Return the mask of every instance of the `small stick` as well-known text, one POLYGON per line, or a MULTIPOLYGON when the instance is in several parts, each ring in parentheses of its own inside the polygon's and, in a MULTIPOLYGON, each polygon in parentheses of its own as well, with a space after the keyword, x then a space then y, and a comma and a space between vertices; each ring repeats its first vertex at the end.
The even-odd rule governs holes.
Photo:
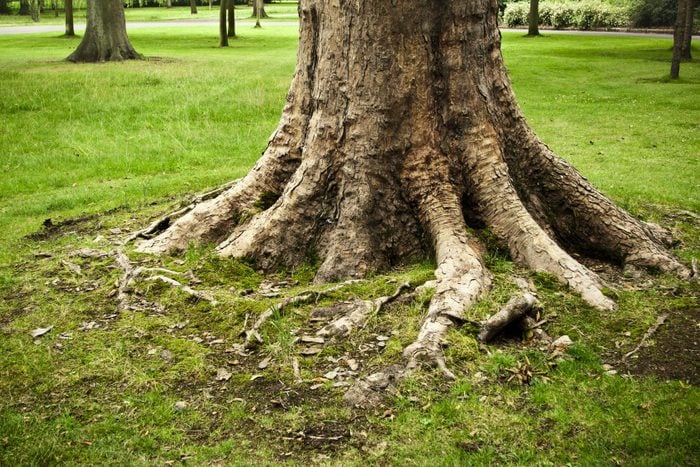
POLYGON ((668 317, 668 313, 664 313, 658 317, 655 323, 650 327, 642 338, 638 345, 631 351, 625 354, 622 358, 622 360, 625 360, 631 356, 639 351, 647 339, 649 339, 658 329, 665 322, 668 317))
POLYGON ((144 280, 151 281, 160 281, 177 288, 179 288, 188 294, 198 299, 204 300, 209 302, 213 305, 216 305, 218 302, 209 294, 205 292, 195 290, 190 287, 179 282, 171 278, 161 275, 155 275, 147 278, 144 280))

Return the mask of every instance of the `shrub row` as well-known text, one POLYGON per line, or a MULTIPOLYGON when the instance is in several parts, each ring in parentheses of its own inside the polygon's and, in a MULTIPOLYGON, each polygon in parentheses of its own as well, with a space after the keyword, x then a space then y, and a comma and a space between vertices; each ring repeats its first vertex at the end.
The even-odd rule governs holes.
MULTIPOLYGON (((557 29, 574 27, 580 29, 624 27, 630 25, 630 15, 627 8, 608 4, 594 0, 584 0, 577 2, 572 1, 564 2, 553 2, 541 1, 539 5, 539 24, 557 29)), ((510 3, 506 6, 503 16, 504 23, 509 27, 524 26, 528 24, 529 2, 510 3)))

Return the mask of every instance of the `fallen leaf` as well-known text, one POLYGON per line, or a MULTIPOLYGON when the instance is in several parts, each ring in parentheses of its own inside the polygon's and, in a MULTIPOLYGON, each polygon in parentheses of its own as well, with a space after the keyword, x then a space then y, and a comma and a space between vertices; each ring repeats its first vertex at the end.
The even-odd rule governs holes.
POLYGON ((31 331, 30 334, 33 338, 36 338, 44 335, 52 330, 54 326, 52 325, 45 328, 37 328, 31 331))
POLYGON ((262 370, 268 367, 270 363, 271 360, 270 357, 268 357, 258 363, 258 368, 262 370))
POLYGON ((215 379, 218 381, 227 381, 232 377, 232 373, 226 370, 226 369, 221 368, 217 370, 217 374, 215 379))

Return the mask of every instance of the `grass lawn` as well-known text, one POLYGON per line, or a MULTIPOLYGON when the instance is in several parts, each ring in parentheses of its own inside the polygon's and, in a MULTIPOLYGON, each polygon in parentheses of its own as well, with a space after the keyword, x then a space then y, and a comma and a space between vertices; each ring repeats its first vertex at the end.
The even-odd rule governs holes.
MULTIPOLYGON (((276 124, 294 68, 297 27, 244 29, 229 49, 217 49, 217 31, 210 28, 166 28, 133 30, 132 43, 149 60, 119 64, 73 65, 62 61, 80 41, 47 34, 0 36, 0 169, 0 443, 0 464, 217 464, 280 463, 394 464, 691 465, 700 453, 700 392, 697 388, 698 285, 662 276, 611 276, 619 311, 597 313, 546 275, 530 274, 540 293, 550 336, 568 335, 576 342, 563 357, 554 358, 543 348, 508 342, 483 348, 468 328, 451 331, 446 357, 459 379, 450 385, 428 369, 405 381, 381 410, 351 411, 342 404, 343 388, 323 376, 357 358, 361 375, 399 360, 402 347, 414 340, 427 295, 379 314, 349 341, 329 344, 316 356, 301 356, 293 337, 312 332, 308 304, 277 313, 262 331, 265 344, 252 354, 239 355, 234 349, 246 322, 280 299, 240 293, 268 281, 242 262, 217 260, 207 248, 193 248, 181 257, 156 259, 129 253, 144 264, 191 272, 202 282, 191 286, 212 293, 220 303, 216 307, 154 282, 134 286, 147 307, 115 314, 114 282, 121 276, 110 258, 84 259, 70 255, 80 247, 112 249, 111 243, 191 195, 247 173, 276 124), (661 311, 671 314, 668 322, 631 363, 621 363, 621 355, 633 349, 661 311), (30 330, 53 325, 48 334, 32 340, 30 330), (296 357, 304 383, 296 383, 291 364, 296 357), (512 374, 533 373, 529 384, 518 384, 512 374), (42 231, 45 218, 55 223, 81 217, 42 231), (676 363, 657 361, 659 354, 677 357, 676 363), (376 345, 378 334, 390 337, 384 348, 376 345), (263 370, 257 365, 268 357, 271 363, 263 370)), ((700 64, 683 64, 679 83, 667 83, 670 40, 553 35, 534 39, 504 33, 504 53, 520 104, 539 135, 602 190, 635 214, 672 226, 682 241, 676 253, 687 260, 700 254, 700 64)), ((370 298, 393 292, 396 281, 423 282, 431 277, 433 265, 427 260, 333 293, 321 305, 359 297, 370 298)), ((514 265, 494 246, 487 258, 496 275, 495 288, 479 308, 487 315, 508 299, 514 265)), ((313 264, 271 278, 293 282, 280 293, 287 297, 310 287, 313 264)))

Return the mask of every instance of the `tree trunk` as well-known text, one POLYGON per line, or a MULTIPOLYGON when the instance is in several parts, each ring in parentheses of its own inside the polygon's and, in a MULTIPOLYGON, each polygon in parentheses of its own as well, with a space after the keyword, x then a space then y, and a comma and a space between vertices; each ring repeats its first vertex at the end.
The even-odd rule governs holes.
POLYGON ((255 4, 254 12, 256 19, 256 23, 254 27, 257 28, 261 28, 261 25, 260 20, 264 12, 263 1, 264 0, 254 0, 254 6, 255 4))
POLYGON ((694 0, 687 0, 684 30, 684 35, 681 50, 681 61, 692 61, 692 56, 691 52, 692 46, 692 40, 694 17, 694 0))
POLYGON ((73 0, 64 0, 65 16, 65 36, 74 36, 75 34, 74 30, 73 9, 73 0))
POLYGON ((297 266, 312 256, 319 259, 316 282, 358 277, 432 254, 436 261, 436 288, 423 325, 414 343, 404 349, 407 370, 425 358, 445 369, 439 345, 453 322, 474 321, 469 308, 487 292, 492 279, 482 256, 483 247, 466 226, 488 227, 521 266, 552 274, 580 294, 592 306, 609 311, 615 304, 603 294, 603 280, 571 256, 570 251, 605 258, 615 262, 647 266, 689 277, 690 272, 664 249, 669 237, 661 227, 636 220, 615 205, 535 136, 518 107, 501 57, 496 0, 446 0, 436 9, 432 0, 339 2, 335 0, 300 0, 300 40, 296 70, 278 127, 252 172, 215 198, 199 203, 178 219, 157 224, 166 230, 138 245, 139 252, 170 253, 185 250, 190 244, 215 242, 220 256, 246 258, 265 271, 297 266))
POLYGON ((166 8, 168 8, 168 9, 172 7, 172 1, 170 0, 166 0, 166 8))
POLYGON ((23 16, 31 14, 30 13, 29 0, 20 0, 20 5, 18 14, 23 16))
POLYGON ((692 8, 692 0, 678 0, 676 21, 674 28, 674 34, 671 69, 670 74, 670 78, 674 80, 679 78, 680 64, 682 60, 682 51, 684 46, 686 30, 688 25, 686 20, 687 16, 687 10, 692 8))
POLYGON ((229 43, 228 44, 227 21, 227 6, 229 1, 233 3, 233 0, 221 0, 220 6, 219 27, 220 43, 220 47, 228 47, 229 43))
POLYGON ((528 18, 528 36, 535 36, 539 35, 539 0, 530 0, 530 8, 528 18))
POLYGON ((229 38, 236 37, 235 22, 235 4, 234 0, 228 0, 228 6, 227 10, 228 16, 228 31, 227 35, 229 38))
POLYGON ((40 20, 40 7, 38 1, 39 0, 30 0, 30 14, 33 22, 39 22, 40 20))
POLYGON ((131 45, 127 35, 123 5, 121 0, 87 0, 87 21, 85 35, 77 48, 67 59, 73 62, 89 62, 116 61, 142 58, 131 45))
POLYGON ((196 0, 190 0, 191 15, 192 13, 193 15, 198 13, 197 11, 197 7, 196 0))
POLYGON ((264 5, 264 1, 260 0, 254 0, 252 1, 253 5, 253 11, 251 16, 257 18, 259 21, 259 18, 268 18, 268 16, 266 12, 265 11, 264 5))

